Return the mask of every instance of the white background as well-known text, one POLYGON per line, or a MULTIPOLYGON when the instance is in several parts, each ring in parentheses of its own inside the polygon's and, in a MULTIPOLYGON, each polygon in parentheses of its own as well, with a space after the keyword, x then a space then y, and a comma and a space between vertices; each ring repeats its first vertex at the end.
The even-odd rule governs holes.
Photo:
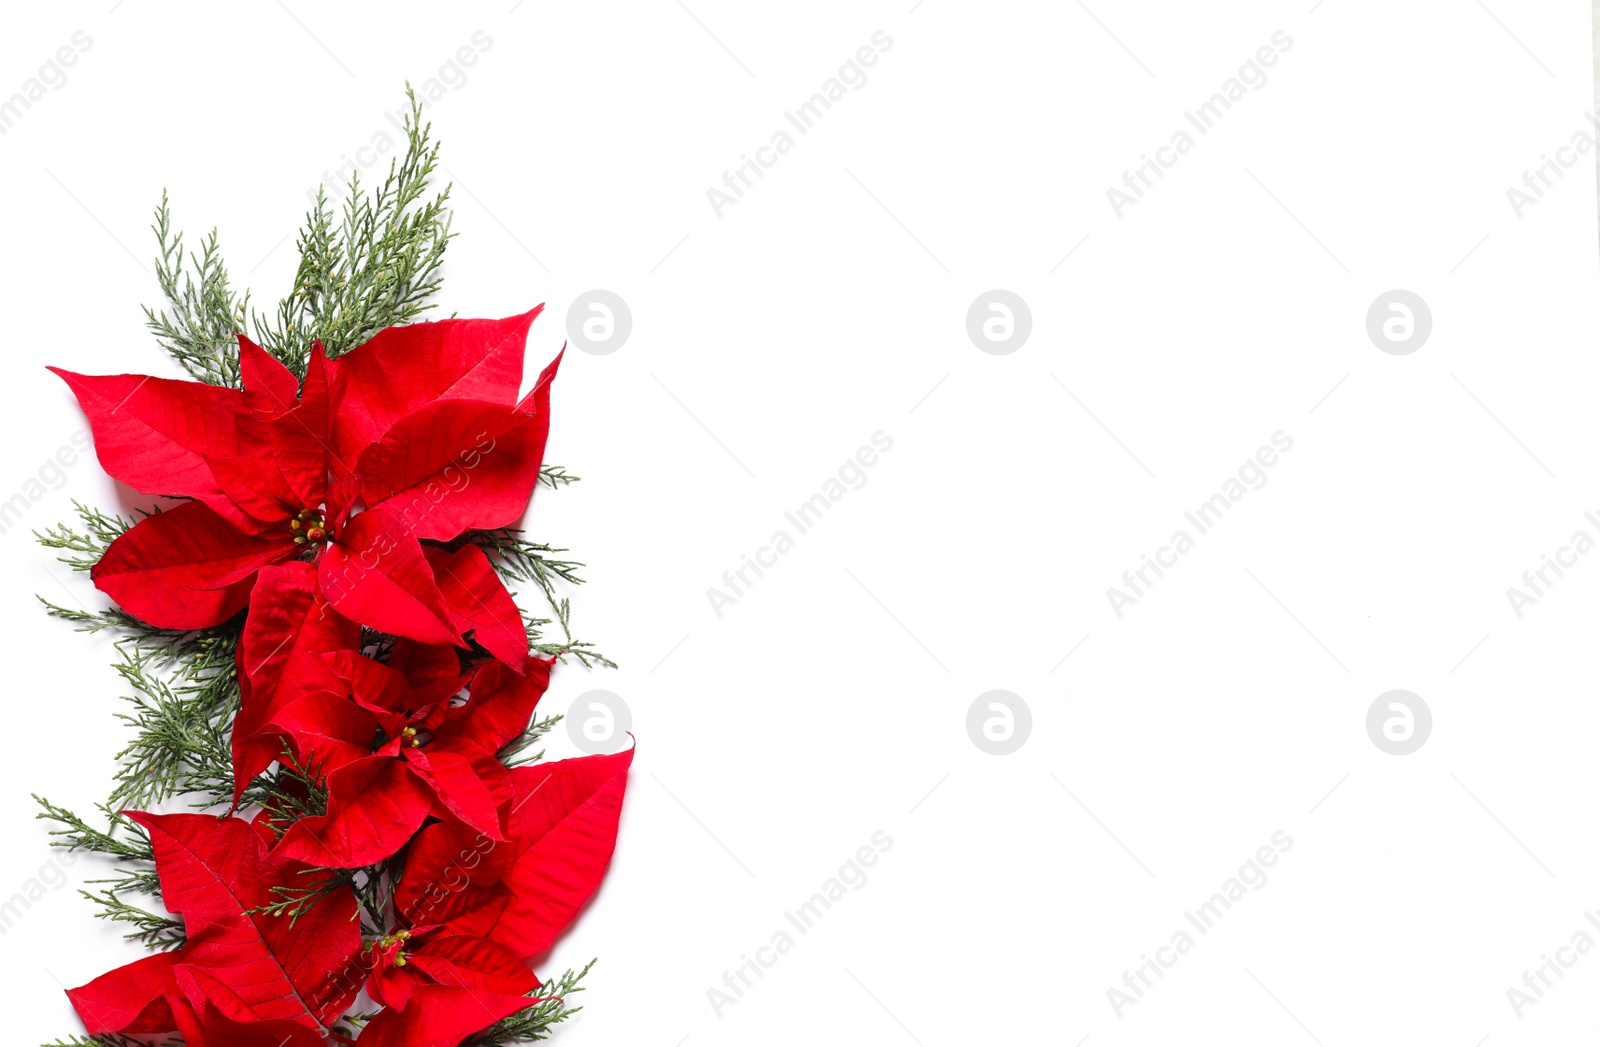
MULTIPOLYGON (((605 287, 632 307, 632 337, 613 355, 567 353, 548 456, 585 480, 537 497, 527 526, 590 563, 575 619, 623 668, 559 671, 546 706, 558 712, 595 686, 626 698, 639 742, 617 856, 604 890, 541 971, 602 959, 562 1044, 1171 1044, 1579 1044, 1600 1034, 1600 951, 1585 956, 1519 1018, 1506 994, 1600 909, 1600 847, 1594 827, 1600 555, 1590 554, 1518 618, 1505 594, 1600 509, 1594 154, 1517 216, 1506 190, 1590 124, 1590 14, 1586 4, 1351 0, 1209 4, 872 2, 763 5, 697 0, 612 4, 186 5, 107 1, 12 9, 0 38, 0 96, 15 90, 79 29, 94 41, 68 75, 0 138, 8 325, 0 500, 20 492, 83 422, 47 362, 87 372, 176 372, 143 330, 139 304, 156 304, 148 216, 166 186, 182 229, 219 228, 236 279, 270 307, 288 282, 307 188, 387 126, 407 79, 421 86, 481 29, 493 44, 430 111, 457 205, 443 310, 497 317, 549 302, 530 339, 530 375, 561 347, 573 297, 605 287), (1120 619, 1105 594, 1280 429, 1294 449, 1120 619), (742 200, 718 217, 705 194, 880 29, 894 46, 742 200), (1106 995, 1280 829, 1294 840, 1269 876, 1120 1018, 1106 995), (867 478, 719 618, 706 596, 879 429, 895 441, 867 478), (1281 29, 1294 41, 1267 76, 1119 219, 1105 194, 1281 29), (868 877, 719 1017, 706 995, 881 828, 894 840, 868 877), (1394 687, 1423 696, 1435 725, 1420 752, 1387 756, 1366 735, 1368 705, 1394 687), (1028 301, 1032 336, 1011 356, 980 353, 965 331, 968 305, 994 287, 1028 301), (967 707, 997 687, 1031 707, 1032 736, 1013 756, 985 755, 966 736, 967 707), (1368 306, 1397 287, 1431 306, 1432 336, 1411 356, 1381 353, 1365 333, 1368 306)), ((0 764, 0 897, 24 890, 51 856, 27 793, 84 809, 105 795, 124 732, 106 645, 41 616, 32 598, 100 600, 26 534, 70 514, 69 498, 115 507, 116 489, 85 459, 5 533, 6 757, 0 764)), ((137 956, 70 889, 100 870, 82 861, 0 938, 9 1043, 38 1044, 78 1028, 60 990, 137 956)))

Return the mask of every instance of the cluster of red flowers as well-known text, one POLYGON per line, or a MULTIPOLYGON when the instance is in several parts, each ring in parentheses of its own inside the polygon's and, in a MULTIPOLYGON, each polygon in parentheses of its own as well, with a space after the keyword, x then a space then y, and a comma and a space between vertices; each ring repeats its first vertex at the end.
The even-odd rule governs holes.
POLYGON ((100 461, 111 476, 140 492, 186 499, 139 522, 111 544, 91 576, 125 611, 156 627, 183 630, 217 627, 245 611, 235 659, 241 699, 231 735, 236 807, 249 785, 278 761, 299 773, 277 779, 304 794, 298 818, 267 807, 253 817, 126 812, 150 837, 164 904, 184 919, 185 944, 117 969, 68 994, 91 1035, 182 1036, 188 1047, 300 1047, 350 1039, 334 1028, 363 988, 381 1010, 362 1028, 362 1047, 457 1047, 466 1037, 542 1000, 528 959, 546 951, 598 886, 612 855, 631 751, 509 768, 496 754, 527 730, 555 660, 533 655, 522 616, 472 532, 515 525, 539 480, 558 356, 519 401, 525 340, 538 309, 504 320, 450 320, 390 328, 337 359, 314 345, 303 382, 271 355, 240 335, 240 389, 135 375, 91 377, 60 371, 90 420, 100 461), (317 870, 364 870, 383 863, 387 901, 379 936, 364 939, 352 877, 317 870), (327 885, 291 918, 277 902, 312 881, 327 885))

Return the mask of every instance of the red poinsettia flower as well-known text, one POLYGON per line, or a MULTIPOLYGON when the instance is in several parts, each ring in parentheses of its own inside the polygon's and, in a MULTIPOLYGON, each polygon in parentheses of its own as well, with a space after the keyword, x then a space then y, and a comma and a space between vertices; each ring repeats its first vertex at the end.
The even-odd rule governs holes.
POLYGON ((358 868, 395 854, 431 815, 462 824, 494 840, 505 840, 502 811, 513 801, 511 773, 494 755, 526 727, 547 686, 553 659, 528 656, 521 675, 496 662, 485 662, 469 677, 461 674, 453 648, 398 643, 388 665, 346 650, 323 656, 333 677, 342 683, 336 690, 316 690, 282 708, 263 730, 290 738, 301 766, 315 767, 327 777, 327 814, 300 819, 290 826, 274 849, 275 858, 300 860, 323 868, 358 868), (466 702, 451 701, 471 679, 466 702))
MULTIPOLYGON (((283 709, 308 696, 346 693, 322 654, 357 650, 361 628, 332 607, 320 586, 316 567, 299 561, 261 568, 252 591, 252 612, 245 624, 236 655, 242 707, 234 722, 232 738, 236 802, 250 782, 282 754, 280 733, 264 729, 283 709)), ((480 548, 469 544, 453 553, 431 546, 424 550, 454 626, 519 674, 528 662, 528 637, 518 609, 480 548)), ((428 666, 446 666, 443 676, 459 674, 454 647, 434 647, 428 666)), ((408 651, 425 647, 404 639, 400 644, 401 662, 410 661, 408 651)), ((335 727, 354 712, 341 708, 328 725, 335 727)), ((408 669, 405 674, 419 686, 425 682, 408 669)), ((301 715, 298 719, 303 730, 315 732, 301 715)))
POLYGON ((601 883, 614 849, 627 774, 633 757, 632 749, 619 754, 597 755, 517 768, 509 772, 514 794, 507 842, 496 842, 456 821, 442 821, 424 829, 409 848, 405 875, 396 891, 395 908, 410 927, 439 925, 452 934, 489 938, 523 957, 545 953, 601 883))
POLYGON ((450 320, 391 328, 334 361, 314 345, 304 383, 247 338, 239 336, 242 390, 135 375, 89 377, 53 368, 72 388, 91 423, 100 460, 109 474, 141 492, 193 499, 174 509, 149 516, 116 540, 91 573, 94 583, 131 613, 160 627, 187 629, 217 625, 246 606, 262 567, 293 560, 315 562, 318 586, 329 605, 347 618, 382 631, 428 643, 464 644, 458 621, 478 622, 469 603, 448 601, 417 540, 452 540, 467 530, 508 526, 522 515, 536 485, 549 425, 549 387, 561 357, 546 367, 529 396, 517 401, 526 333, 538 310, 503 320, 450 320))
POLYGON ((353 1001, 361 980, 350 973, 361 949, 354 892, 346 885, 337 886, 295 921, 254 911, 277 900, 273 887, 303 886, 302 864, 272 860, 262 836, 245 820, 196 814, 156 815, 126 812, 150 833, 164 905, 183 916, 187 940, 178 952, 155 954, 113 971, 67 993, 90 1034, 147 1035, 181 1031, 190 1045, 314 1045, 353 1001))
POLYGON ((307 693, 337 689, 338 683, 322 655, 338 650, 355 651, 361 638, 361 627, 331 608, 318 585, 316 568, 309 563, 295 562, 262 568, 252 591, 252 606, 236 650, 237 676, 241 691, 241 705, 232 725, 231 745, 234 770, 236 804, 249 784, 284 752, 280 737, 263 729, 282 708, 307 693))

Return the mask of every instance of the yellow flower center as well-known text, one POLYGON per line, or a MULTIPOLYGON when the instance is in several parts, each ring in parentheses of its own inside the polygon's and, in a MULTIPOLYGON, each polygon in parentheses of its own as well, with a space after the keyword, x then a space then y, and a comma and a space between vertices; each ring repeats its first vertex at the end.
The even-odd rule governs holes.
POLYGON ((305 509, 290 521, 289 525, 296 545, 315 544, 326 540, 327 536, 326 524, 321 509, 305 509))

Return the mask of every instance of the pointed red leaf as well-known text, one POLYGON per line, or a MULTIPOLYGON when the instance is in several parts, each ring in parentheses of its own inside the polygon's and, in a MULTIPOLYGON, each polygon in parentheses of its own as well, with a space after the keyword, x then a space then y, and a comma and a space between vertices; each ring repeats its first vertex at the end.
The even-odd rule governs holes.
MULTIPOLYGON (((394 668, 352 652, 340 652, 327 658, 330 669, 343 682, 355 704, 372 714, 390 737, 398 737, 406 727, 431 730, 448 712, 450 699, 466 684, 470 676, 462 675, 435 678, 420 686, 413 686, 407 678, 394 668)), ((460 665, 452 652, 451 662, 460 665)))
POLYGON ((274 886, 304 886, 304 879, 268 859, 266 843, 248 821, 194 814, 156 815, 128 811, 128 816, 147 829, 153 846, 164 902, 169 910, 183 914, 188 939, 173 968, 173 975, 192 1001, 202 995, 231 1020, 245 1022, 284 1020, 314 1028, 333 1021, 353 999, 360 980, 339 977, 360 950, 355 894, 346 885, 333 890, 293 921, 250 912, 274 900, 274 886))
POLYGON ((531 956, 543 953, 600 885, 614 849, 627 773, 633 757, 633 749, 618 754, 598 755, 515 769, 511 773, 518 797, 512 828, 520 851, 506 879, 513 893, 513 902, 489 936, 531 956))
POLYGON ((157 627, 181 629, 205 628, 226 620, 246 604, 256 570, 293 555, 295 548, 290 538, 268 538, 240 532, 202 502, 188 502, 143 520, 114 541, 90 573, 95 585, 131 613, 157 627))
POLYGON ((431 546, 424 550, 440 589, 450 609, 453 624, 463 634, 471 630, 477 643, 510 668, 520 672, 528 655, 529 642, 525 624, 515 603, 481 548, 471 542, 453 553, 431 546))
POLYGON ((386 722, 398 725, 392 734, 405 725, 404 713, 408 710, 409 685, 405 676, 394 668, 353 651, 341 651, 330 655, 325 660, 331 672, 341 681, 356 704, 370 712, 384 717, 386 722), (396 718, 390 721, 387 714, 394 714, 396 718))
MULTIPOLYGON (((181 997, 174 1006, 178 1030, 182 1035, 184 1047, 324 1047, 325 1041, 319 1033, 303 1025, 284 1020, 273 1020, 242 1022, 231 1019, 206 998, 199 1012, 181 997)), ((201 983, 208 987, 215 982, 215 978, 191 971, 191 985, 199 992, 201 983)))
POLYGON ((370 953, 371 969, 365 984, 366 991, 370 999, 384 1007, 403 1009, 409 1001, 414 991, 422 981, 407 960, 403 966, 395 962, 406 943, 400 942, 384 945, 390 938, 374 943, 370 953))
POLYGON ((272 458, 254 455, 239 455, 208 460, 215 481, 239 513, 228 513, 227 519, 240 529, 256 533, 284 522, 304 507, 289 486, 272 458), (240 512, 248 519, 239 519, 240 512))
POLYGON ((468 703, 452 710, 451 716, 434 733, 436 745, 452 744, 457 740, 468 742, 489 753, 497 752, 526 729, 538 703, 547 689, 554 659, 528 655, 525 661, 526 669, 522 675, 515 674, 498 662, 486 663, 479 668, 472 681, 468 703))
POLYGON ((353 516, 322 556, 319 566, 319 584, 330 603, 349 618, 375 629, 426 643, 445 643, 464 646, 464 640, 449 622, 449 612, 415 537, 398 516, 381 510, 373 510, 353 516))
POLYGON ((466 755, 440 748, 428 747, 403 749, 405 758, 413 770, 429 787, 444 807, 468 826, 497 841, 505 840, 495 797, 470 758, 466 755))
POLYGON ((532 998, 443 985, 417 986, 404 1010, 384 1009, 368 1024, 360 1040, 361 1047, 456 1047, 469 1036, 537 1002, 532 998))
POLYGON ((374 864, 395 854, 420 827, 433 803, 433 795, 404 762, 382 752, 334 770, 328 777, 328 814, 302 818, 289 828, 272 852, 276 860, 292 858, 317 867, 348 869, 374 864))
POLYGON ((396 892, 395 907, 413 926, 451 923, 489 903, 495 890, 506 893, 500 882, 515 856, 510 845, 498 843, 459 822, 439 822, 425 828, 408 849, 405 874, 396 892))
POLYGON ((274 417, 292 409, 296 405, 300 383, 283 363, 242 334, 236 334, 240 349, 240 370, 245 406, 254 413, 274 417))
POLYGON ((206 463, 206 459, 240 454, 234 420, 244 406, 241 392, 212 385, 135 375, 87 376, 52 367, 53 371, 70 385, 91 425, 98 457, 109 475, 146 494, 191 496, 208 501, 226 513, 225 500, 206 463))
MULTIPOLYGON (((508 812, 516 799, 515 792, 508 768, 493 755, 465 742, 441 742, 435 741, 427 746, 430 752, 436 754, 451 752, 467 759, 476 775, 488 792, 497 811, 508 812)), ((436 804, 430 813, 433 818, 453 822, 461 820, 460 816, 442 802, 436 804)))
POLYGON ((421 948, 407 952, 408 963, 438 983, 478 989, 504 994, 523 995, 539 987, 539 979, 517 954, 488 938, 459 935, 447 935, 429 940, 421 948))
POLYGON ((379 723, 372 714, 344 696, 331 693, 309 694, 278 710, 266 726, 264 734, 272 735, 283 734, 292 739, 295 753, 302 767, 326 774, 371 755, 379 723))
POLYGON ((476 892, 476 897, 460 904, 461 912, 450 919, 444 928, 452 933, 473 936, 486 936, 494 929, 501 917, 516 900, 510 887, 503 882, 495 884, 486 891, 476 892))
POLYGON ((402 673, 413 688, 422 688, 445 679, 458 679, 461 674, 461 665, 457 648, 447 644, 423 644, 404 639, 397 639, 392 646, 388 662, 389 667, 402 673))
MULTIPOLYGON (((488 920, 477 920, 475 911, 494 903, 493 891, 469 880, 453 890, 428 890, 427 878, 450 872, 425 867, 416 873, 426 881, 396 900, 403 913, 412 920, 420 908, 450 909, 453 928, 468 926, 528 957, 546 951, 600 884, 614 849, 627 772, 634 751, 616 754, 592 756, 513 769, 511 775, 517 794, 510 821, 512 861, 503 878, 512 896, 502 912, 488 920)), ((456 871, 457 883, 465 878, 456 871)))
POLYGON ((436 742, 433 747, 440 748, 447 746, 469 758, 478 774, 488 788, 498 808, 507 813, 507 823, 511 821, 509 814, 517 799, 516 789, 509 769, 495 755, 464 743, 436 742))
POLYGON ((360 478, 352 474, 346 474, 335 479, 329 484, 324 517, 329 533, 337 535, 342 531, 349 518, 360 495, 360 478))
POLYGON ((349 471, 338 459, 334 447, 334 425, 344 386, 341 377, 330 373, 320 342, 314 345, 299 402, 294 408, 271 422, 269 430, 274 460, 300 501, 300 508, 317 508, 327 497, 327 480, 330 467, 341 473, 349 471))
POLYGON ((383 505, 403 515, 419 538, 450 540, 469 529, 511 526, 524 514, 537 483, 549 426, 550 386, 560 361, 559 355, 541 374, 538 384, 515 408, 483 401, 449 400, 434 402, 401 419, 379 440, 363 451, 357 469, 362 477, 363 496, 369 506, 383 505))
MULTIPOLYGON (((507 488, 514 496, 517 482, 527 465, 503 448, 507 433, 524 420, 513 407, 479 401, 445 400, 428 404, 397 422, 386 435, 363 451, 355 469, 362 478, 362 496, 369 506, 384 506, 402 515, 421 538, 451 540, 469 528, 504 525, 484 520, 505 515, 501 503, 507 500, 507 488)), ((520 516, 526 498, 510 519, 520 516)), ((531 463, 536 479, 538 462, 531 463)))
POLYGON ((277 759, 282 749, 276 737, 259 733, 282 709, 310 695, 340 694, 340 685, 322 655, 335 651, 354 651, 360 639, 360 627, 332 609, 319 591, 316 568, 299 561, 261 569, 251 595, 256 607, 246 619, 236 658, 243 692, 241 709, 235 720, 232 741, 237 797, 253 778, 277 759))
POLYGON ((362 450, 382 436, 399 419, 436 399, 475 399, 509 406, 517 399, 528 328, 543 308, 542 304, 527 313, 500 320, 453 319, 391 327, 379 332, 368 342, 333 361, 332 369, 346 377, 347 386, 339 420, 339 451, 346 462, 354 463, 362 450))
POLYGON ((67 990, 69 999, 91 1035, 112 1033, 145 1034, 172 1031, 176 1026, 168 996, 180 992, 172 973, 173 957, 172 953, 157 953, 113 970, 78 988, 67 990))

